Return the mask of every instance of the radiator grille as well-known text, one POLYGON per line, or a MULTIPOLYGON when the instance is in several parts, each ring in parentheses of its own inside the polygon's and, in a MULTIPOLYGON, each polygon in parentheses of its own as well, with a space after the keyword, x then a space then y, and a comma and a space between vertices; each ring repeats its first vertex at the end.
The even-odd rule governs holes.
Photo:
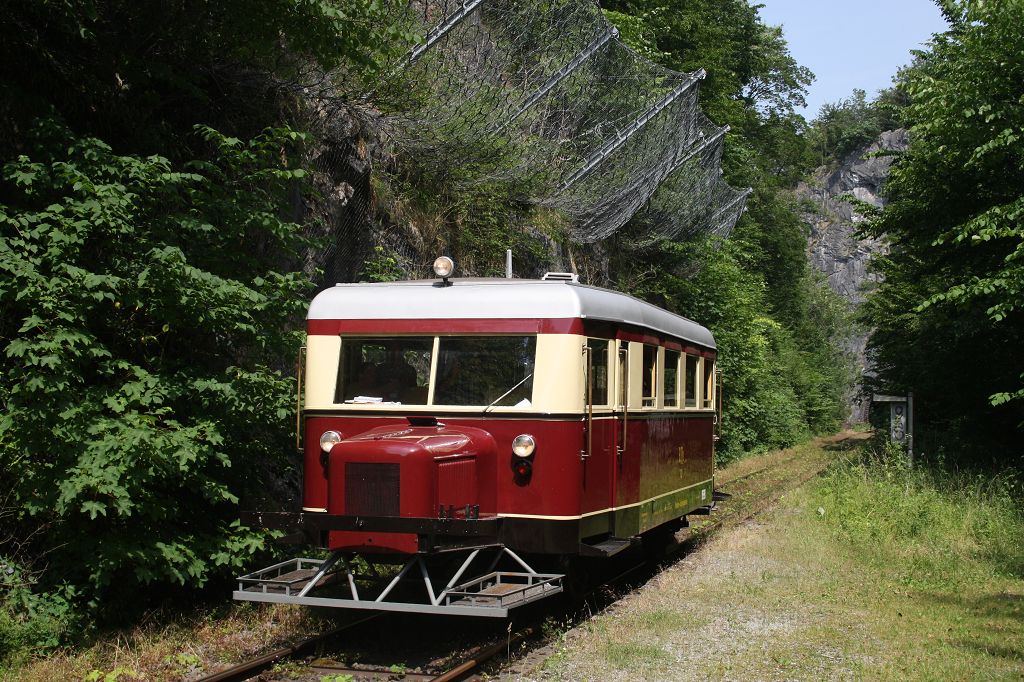
POLYGON ((437 481, 438 505, 461 507, 467 504, 474 504, 477 500, 477 483, 476 460, 474 456, 470 458, 439 462, 437 472, 437 481))
POLYGON ((379 516, 400 516, 400 464, 366 463, 347 462, 345 466, 345 514, 350 515, 379 516))

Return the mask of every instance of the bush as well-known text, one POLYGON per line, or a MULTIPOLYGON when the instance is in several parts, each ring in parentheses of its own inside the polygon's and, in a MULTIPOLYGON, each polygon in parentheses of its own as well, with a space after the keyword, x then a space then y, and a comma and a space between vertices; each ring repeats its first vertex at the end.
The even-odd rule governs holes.
POLYGON ((6 665, 29 653, 40 654, 53 649, 65 641, 67 633, 76 627, 77 621, 72 604, 75 590, 68 585, 49 593, 39 594, 32 591, 32 578, 23 566, 8 558, 0 558, 0 586, 4 595, 0 604, 0 666, 6 665))
MULTIPOLYGON (((252 462, 278 461, 287 450, 293 382, 270 365, 294 354, 299 341, 292 331, 311 287, 302 273, 277 271, 303 245, 297 225, 279 219, 276 208, 302 175, 288 166, 289 153, 303 140, 291 130, 270 130, 250 141, 227 137, 209 128, 196 129, 210 156, 175 167, 165 158, 119 155, 97 138, 77 137, 56 121, 47 121, 34 131, 34 150, 3 167, 7 203, 0 206, 0 336, 6 340, 0 362, 5 410, 0 418, 0 466, 13 477, 12 505, 26 530, 45 525, 48 560, 87 599, 96 604, 117 594, 130 595, 138 584, 201 586, 219 571, 239 568, 264 544, 264 536, 237 525, 238 498, 261 488, 252 462)), ((43 575, 41 590, 53 590, 57 576, 43 575)))

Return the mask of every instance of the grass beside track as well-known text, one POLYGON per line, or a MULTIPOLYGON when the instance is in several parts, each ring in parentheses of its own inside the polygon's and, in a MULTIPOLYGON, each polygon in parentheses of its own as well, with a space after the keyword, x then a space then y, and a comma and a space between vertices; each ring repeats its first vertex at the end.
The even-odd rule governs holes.
MULTIPOLYGON (((1024 517, 1020 505, 1020 491, 1010 479, 933 473, 922 469, 908 470, 895 455, 872 455, 865 444, 817 442, 770 455, 793 473, 827 457, 835 460, 827 474, 783 495, 774 508, 749 521, 728 525, 708 541, 704 550, 692 554, 605 613, 564 635, 553 655, 535 669, 510 676, 517 679, 616 680, 1021 679, 1024 675, 1024 517)), ((730 512, 774 485, 783 485, 781 474, 743 476, 759 466, 748 459, 740 472, 724 470, 721 479, 746 487, 730 512)))

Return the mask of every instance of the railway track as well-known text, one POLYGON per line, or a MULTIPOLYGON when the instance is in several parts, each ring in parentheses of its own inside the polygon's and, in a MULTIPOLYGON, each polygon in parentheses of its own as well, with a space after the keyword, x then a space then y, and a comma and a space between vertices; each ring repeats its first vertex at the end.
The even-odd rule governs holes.
MULTIPOLYGON (((462 653, 425 672, 422 667, 409 671, 402 665, 352 664, 342 655, 340 661, 326 657, 314 659, 290 670, 287 679, 318 681, 322 679, 381 680, 409 682, 449 682, 470 679, 475 670, 485 666, 490 673, 500 668, 489 663, 498 657, 503 658, 515 648, 521 657, 546 645, 543 622, 553 619, 571 627, 603 611, 627 593, 640 587, 670 564, 677 562, 696 551, 722 528, 747 522, 772 507, 781 496, 813 479, 825 469, 829 461, 804 461, 797 452, 750 471, 722 481, 722 490, 729 495, 724 505, 716 505, 709 515, 694 523, 682 539, 678 539, 674 549, 656 561, 646 560, 620 567, 613 577, 602 577, 599 583, 567 607, 563 603, 555 614, 549 608, 514 630, 486 635, 487 643, 464 648, 462 653)), ((379 632, 391 632, 390 622, 400 618, 394 614, 377 613, 353 621, 328 632, 198 679, 196 682, 236 682, 257 677, 262 680, 285 679, 268 672, 276 666, 300 659, 310 659, 313 654, 337 645, 338 641, 364 627, 376 626, 379 632)))
MULTIPOLYGON (((401 666, 388 667, 367 665, 353 666, 328 659, 315 659, 305 667, 304 674, 297 678, 290 674, 289 679, 302 679, 309 675, 310 679, 319 680, 323 678, 348 679, 369 682, 373 680, 411 682, 452 682, 462 679, 480 665, 516 646, 539 633, 541 629, 536 625, 532 625, 509 634, 507 640, 495 643, 470 652, 458 662, 439 674, 404 671, 401 666)), ((263 655, 224 670, 200 678, 195 682, 241 682, 259 676, 284 662, 308 655, 319 647, 351 630, 372 620, 392 616, 388 614, 375 614, 330 631, 263 655)))

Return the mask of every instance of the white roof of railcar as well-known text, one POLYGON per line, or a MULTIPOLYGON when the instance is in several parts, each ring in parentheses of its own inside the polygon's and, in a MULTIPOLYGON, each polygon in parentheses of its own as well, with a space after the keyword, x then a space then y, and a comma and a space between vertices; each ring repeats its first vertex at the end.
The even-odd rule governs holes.
POLYGON ((399 282, 339 284, 318 294, 311 303, 308 314, 309 320, 468 319, 549 319, 566 318, 595 319, 645 328, 710 348, 716 348, 713 336, 706 328, 690 320, 625 294, 597 287, 572 282, 552 280, 451 278, 452 286, 440 287, 437 279, 399 282))

